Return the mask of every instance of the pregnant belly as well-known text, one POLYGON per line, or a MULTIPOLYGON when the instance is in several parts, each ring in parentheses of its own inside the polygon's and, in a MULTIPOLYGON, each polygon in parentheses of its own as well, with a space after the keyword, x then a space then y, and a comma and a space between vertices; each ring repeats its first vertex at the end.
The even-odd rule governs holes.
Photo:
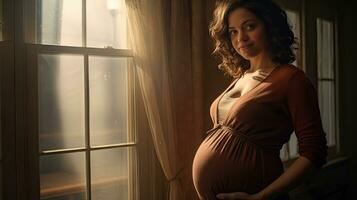
POLYGON ((230 131, 219 129, 217 132, 213 133, 206 138, 200 146, 196 153, 193 164, 193 179, 196 190, 201 199, 211 200, 216 199, 216 194, 223 192, 246 192, 252 194, 258 192, 266 186, 270 182, 279 176, 282 172, 281 160, 275 155, 265 153, 255 145, 246 139, 236 135, 230 131))

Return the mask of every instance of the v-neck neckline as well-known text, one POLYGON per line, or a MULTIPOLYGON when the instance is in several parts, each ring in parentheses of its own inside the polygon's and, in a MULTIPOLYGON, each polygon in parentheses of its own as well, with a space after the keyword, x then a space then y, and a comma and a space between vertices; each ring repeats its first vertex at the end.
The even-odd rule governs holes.
MULTIPOLYGON (((222 122, 222 124, 225 124, 234 107, 237 102, 251 93, 255 90, 265 82, 266 82, 268 78, 270 78, 273 73, 278 69, 276 68, 280 68, 282 66, 277 66, 260 82, 246 93, 238 97, 237 96, 235 101, 229 109, 224 118, 222 122)), ((218 111, 219 104, 224 95, 232 89, 240 78, 236 78, 233 82, 220 96, 217 103, 216 108, 216 124, 219 124, 218 114, 219 110, 218 111)))

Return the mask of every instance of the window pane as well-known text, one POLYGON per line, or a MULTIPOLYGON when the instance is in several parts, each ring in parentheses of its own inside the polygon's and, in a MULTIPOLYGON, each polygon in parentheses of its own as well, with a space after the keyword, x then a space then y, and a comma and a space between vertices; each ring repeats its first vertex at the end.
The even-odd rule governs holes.
POLYGON ((90 115, 90 125, 91 145, 105 145, 119 143, 124 143, 132 141, 132 137, 129 136, 128 123, 128 76, 129 58, 116 58, 91 56, 89 59, 89 71, 90 115))
POLYGON ((318 65, 318 78, 328 78, 333 79, 334 77, 334 40, 333 27, 333 23, 325 20, 319 19, 317 19, 317 53, 318 59, 317 57, 318 65))
POLYGON ((99 47, 101 48, 109 46, 115 48, 127 48, 127 20, 126 11, 125 0, 87 0, 87 46, 94 47, 99 47))
POLYGON ((82 46, 82 0, 39 0, 38 9, 37 19, 38 23, 38 31, 37 35, 39 43, 44 44, 58 45, 73 46, 82 46))
POLYGON ((103 200, 101 199, 110 200, 129 200, 133 199, 133 195, 131 191, 134 191, 133 187, 133 183, 135 171, 135 162, 133 148, 129 147, 123 147, 125 148, 120 148, 105 150, 100 150, 92 151, 91 156, 92 195, 92 200, 103 200))
POLYGON ((335 125, 336 119, 335 107, 336 109, 335 100, 335 83, 334 64, 335 60, 334 45, 334 30, 333 23, 334 22, 318 18, 316 23, 317 27, 317 47, 318 75, 318 79, 329 79, 329 81, 324 81, 322 80, 318 82, 319 105, 320 107, 322 121, 324 129, 327 135, 327 141, 329 146, 333 146, 336 145, 336 129, 335 125))
POLYGON ((40 157, 40 181, 41 199, 52 200, 73 200, 71 199, 82 200, 87 199, 86 197, 85 154, 81 152, 79 153, 75 153, 54 155, 44 156, 40 157))
POLYGON ((282 161, 287 161, 289 158, 288 154, 288 150, 287 147, 288 149, 287 143, 285 143, 280 151, 280 157, 282 161))
POLYGON ((288 18, 289 23, 292 27, 292 29, 294 33, 295 37, 300 38, 300 32, 298 24, 299 22, 299 16, 297 12, 290 10, 285 10, 288 18))
MULTIPOLYGON (((299 21, 299 17, 298 12, 297 12, 290 10, 285 10, 288 18, 289 23, 292 27, 292 31, 294 32, 295 37, 299 39, 300 41, 300 36, 299 21)), ((296 66, 298 66, 296 59, 292 64, 296 66)), ((295 49, 294 52, 296 54, 298 53, 295 49)))
POLYGON ((331 146, 336 145, 336 140, 335 136, 336 132, 335 125, 335 97, 334 86, 334 82, 330 81, 320 81, 318 82, 319 104, 320 108, 323 127, 326 132, 328 145, 331 146))
POLYGON ((83 56, 73 55, 51 55, 43 54, 38 57, 39 62, 38 71, 39 79, 38 77, 39 103, 39 142, 40 150, 48 150, 69 148, 84 147, 85 114, 84 111, 84 83, 83 56))
POLYGON ((294 131, 291 135, 289 142, 289 154, 290 158, 293 158, 298 156, 298 141, 295 133, 294 131))

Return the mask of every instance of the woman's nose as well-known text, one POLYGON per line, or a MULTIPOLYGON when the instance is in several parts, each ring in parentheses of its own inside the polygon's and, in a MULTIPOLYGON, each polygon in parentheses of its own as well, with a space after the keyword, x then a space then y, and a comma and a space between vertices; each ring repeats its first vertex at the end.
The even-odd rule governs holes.
POLYGON ((240 42, 245 41, 248 39, 248 36, 244 31, 240 31, 240 32, 237 37, 237 38, 238 41, 236 42, 240 42))

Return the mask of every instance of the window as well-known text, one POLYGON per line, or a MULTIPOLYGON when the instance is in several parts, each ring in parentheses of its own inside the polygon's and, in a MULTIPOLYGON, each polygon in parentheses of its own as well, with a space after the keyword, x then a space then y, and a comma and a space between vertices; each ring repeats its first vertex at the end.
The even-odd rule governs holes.
POLYGON ((125 0, 33 0, 27 2, 25 24, 27 48, 29 101, 31 105, 28 114, 32 124, 30 132, 30 149, 37 149, 30 152, 33 161, 30 165, 33 179, 37 179, 37 184, 32 187, 34 199, 46 199, 50 200, 67 199, 86 199, 90 200, 101 199, 111 200, 118 199, 137 199, 137 142, 135 120, 134 70, 132 63, 132 55, 127 40, 127 22, 125 0))
POLYGON ((317 80, 318 90, 319 104, 320 108, 323 127, 326 133, 328 146, 334 148, 338 144, 336 143, 337 137, 337 121, 336 114, 337 106, 336 93, 336 71, 335 65, 336 61, 334 39, 335 38, 334 31, 334 23, 333 21, 320 18, 317 18, 316 22, 317 34, 317 67, 318 75, 317 80))

